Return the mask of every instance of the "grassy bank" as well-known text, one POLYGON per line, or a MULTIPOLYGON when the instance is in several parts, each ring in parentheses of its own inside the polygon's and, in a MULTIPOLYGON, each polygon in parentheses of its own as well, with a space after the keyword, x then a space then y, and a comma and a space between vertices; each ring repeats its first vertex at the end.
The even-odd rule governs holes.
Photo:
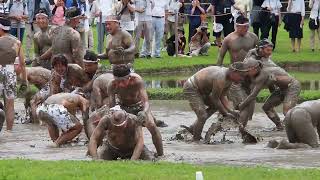
MULTIPOLYGON (((147 92, 148 90, 149 99, 156 100, 184 100, 183 92, 182 88, 155 88, 153 89, 148 89, 147 92)), ((320 91, 313 90, 309 90, 307 91, 302 91, 300 94, 300 102, 302 102, 312 100, 320 99, 320 91)), ((268 98, 270 94, 267 90, 264 90, 260 92, 256 100, 258 101, 256 102, 263 102, 268 98)))
POLYGON ((195 180, 195 171, 202 171, 203 173, 204 179, 238 179, 288 179, 292 180, 299 179, 319 179, 320 171, 316 169, 273 169, 262 167, 242 167, 220 166, 216 165, 212 166, 200 166, 185 164, 159 163, 133 162, 100 162, 72 161, 42 161, 20 160, 0 160, 1 169, 0 174, 0 179, 7 180, 36 180, 40 179, 45 180, 50 179, 69 180, 110 179, 150 179, 154 180, 157 179, 176 180, 180 179, 187 180, 185 179, 195 180))

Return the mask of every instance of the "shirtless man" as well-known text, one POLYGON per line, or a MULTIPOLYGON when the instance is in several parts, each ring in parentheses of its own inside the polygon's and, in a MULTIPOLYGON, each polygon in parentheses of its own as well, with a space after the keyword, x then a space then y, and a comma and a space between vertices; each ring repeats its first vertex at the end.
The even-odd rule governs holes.
MULTIPOLYGON (((289 75, 286 71, 279 67, 268 67, 264 68, 261 62, 253 59, 248 59, 244 64, 247 69, 249 69, 248 74, 249 78, 251 78, 251 82, 254 87, 251 93, 239 106, 240 111, 244 109, 249 103, 255 100, 259 92, 264 88, 269 88, 271 95, 264 104, 262 108, 267 115, 275 124, 278 130, 284 130, 278 115, 273 108, 283 103, 283 114, 285 115, 291 108, 295 106, 298 101, 301 88, 299 81, 289 75)), ((242 125, 246 126, 247 122, 244 120, 242 125)))
POLYGON ((110 99, 109 101, 110 107, 114 107, 116 104, 116 100, 122 109, 129 113, 136 115, 144 121, 143 125, 148 129, 152 136, 152 141, 156 148, 158 157, 163 155, 163 149, 162 138, 159 130, 156 125, 155 121, 151 112, 150 106, 147 93, 145 88, 143 79, 137 74, 131 73, 130 69, 130 65, 123 64, 113 65, 113 70, 114 80, 110 84, 108 88, 108 92, 110 92, 110 99))
POLYGON ((289 143, 285 140, 280 141, 280 143, 274 140, 269 142, 268 146, 273 148, 277 147, 279 149, 292 149, 310 147, 315 148, 319 147, 318 138, 320 131, 320 110, 319 112, 320 106, 320 99, 316 100, 308 101, 298 105, 289 110, 285 117, 284 121, 285 125, 286 132, 289 143))
POLYGON ((77 88, 78 87, 82 88, 85 92, 88 87, 90 83, 90 79, 82 68, 77 64, 68 64, 68 60, 67 59, 64 55, 60 54, 56 55, 52 58, 52 64, 53 70, 52 77, 50 81, 50 95, 55 94, 62 92, 71 92, 77 88))
POLYGON ((89 106, 89 102, 85 98, 80 95, 71 93, 60 93, 51 96, 40 106, 37 109, 37 115, 43 122, 47 123, 48 127, 49 134, 53 142, 52 147, 57 147, 70 141, 75 137, 81 133, 82 127, 81 123, 79 121, 76 116, 76 112, 79 110, 83 112, 86 112, 89 106), (62 133, 59 137, 59 129, 63 130, 62 133))
POLYGON ((240 82, 243 78, 241 71, 245 71, 245 70, 240 62, 238 62, 227 68, 215 66, 211 66, 203 69, 199 71, 188 79, 183 88, 184 95, 189 102, 192 110, 196 113, 197 119, 188 129, 193 135, 193 141, 199 141, 201 137, 202 130, 207 119, 218 110, 223 116, 234 118, 239 116, 239 112, 235 111, 230 108, 227 100, 226 95, 230 87, 232 82, 240 82))
MULTIPOLYGON (((30 84, 35 85, 39 90, 36 94, 32 95, 31 90, 26 90, 28 91, 24 93, 25 97, 25 108, 28 112, 29 109, 31 111, 30 116, 30 118, 31 122, 35 122, 37 120, 36 115, 36 110, 37 106, 45 100, 48 94, 48 88, 49 84, 48 84, 51 77, 51 71, 42 67, 26 67, 27 78, 29 83, 30 84), (45 89, 47 93, 43 93, 45 92, 45 89)), ((21 68, 15 62, 15 71, 18 78, 18 82, 22 77, 21 76, 21 68)))
POLYGON ((135 44, 133 40, 131 35, 126 31, 121 29, 120 26, 119 21, 118 21, 116 16, 108 16, 106 20, 106 30, 107 30, 109 34, 107 38, 107 44, 106 51, 104 54, 100 54, 97 58, 104 59, 109 59, 111 65, 112 64, 126 64, 130 63, 132 64, 134 60, 135 48, 135 44))
POLYGON ((123 110, 118 110, 104 116, 91 136, 88 149, 89 149, 89 153, 93 159, 116 160, 117 158, 126 159, 136 160, 140 159, 145 160, 151 160, 151 153, 144 144, 144 141, 142 127, 142 123, 139 122, 136 116, 128 113, 123 110), (100 153, 97 152, 99 146, 101 143, 106 133, 108 139, 102 145, 100 153))
POLYGON ((220 50, 218 58, 217 65, 222 66, 225 55, 228 50, 231 58, 231 63, 233 63, 239 61, 243 61, 247 54, 249 50, 253 49, 258 43, 259 39, 258 38, 254 33, 248 32, 249 26, 249 20, 243 16, 239 16, 236 21, 236 30, 228 35, 223 41, 222 46, 220 50))
POLYGON ((0 94, 3 94, 4 98, 6 123, 7 125, 6 127, 8 131, 11 131, 13 126, 14 120, 14 102, 16 91, 16 76, 14 72, 14 62, 18 56, 19 65, 21 69, 21 75, 22 79, 20 89, 26 89, 27 85, 27 77, 25 67, 25 59, 21 42, 16 38, 9 34, 11 24, 9 19, 4 18, 0 18, 0 94))
POLYGON ((110 92, 107 91, 111 89, 108 89, 108 88, 111 84, 114 79, 114 78, 113 74, 109 73, 105 73, 97 77, 93 82, 93 86, 92 93, 90 101, 90 105, 92 109, 93 110, 98 109, 104 105, 107 104, 108 106, 109 102, 109 98, 110 92))
POLYGON ((74 29, 79 25, 81 16, 81 10, 78 8, 72 7, 68 9, 67 9, 65 13, 66 18, 66 22, 64 26, 59 26, 51 31, 50 38, 51 36, 52 43, 52 47, 39 57, 38 60, 41 61, 48 59, 58 54, 63 54, 67 57, 68 63, 72 63, 77 64, 81 67, 83 67, 83 62, 84 52, 79 32, 74 29))
POLYGON ((45 11, 39 10, 39 12, 36 16, 36 21, 37 25, 40 29, 34 36, 34 52, 35 58, 32 63, 32 66, 41 66, 47 69, 51 69, 51 62, 50 58, 44 59, 40 61, 39 58, 42 55, 49 49, 51 48, 52 43, 51 39, 49 35, 51 32, 52 30, 50 25, 49 27, 49 18, 45 11))

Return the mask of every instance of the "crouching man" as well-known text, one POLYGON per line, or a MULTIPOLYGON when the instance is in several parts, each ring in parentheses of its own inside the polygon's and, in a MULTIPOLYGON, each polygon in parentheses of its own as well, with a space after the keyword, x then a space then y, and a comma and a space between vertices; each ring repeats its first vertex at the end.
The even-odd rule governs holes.
POLYGON ((136 160, 140 159, 145 160, 152 160, 152 155, 151 153, 144 144, 143 134, 142 127, 142 122, 138 120, 137 116, 127 113, 123 110, 115 110, 117 111, 112 111, 103 117, 94 131, 90 139, 89 146, 89 154, 91 154, 93 159, 116 160, 117 158, 126 159, 136 160), (107 136, 106 141, 102 143, 105 133, 107 136), (98 153, 98 146, 103 144, 99 150, 98 153))
POLYGON ((54 143, 53 143, 52 147, 57 147, 70 141, 80 133, 82 129, 82 125, 81 124, 75 115, 78 109, 83 112, 87 112, 89 106, 89 102, 79 94, 67 93, 59 93, 49 97, 42 105, 37 108, 37 114, 40 120, 48 124, 48 128, 49 134, 51 138, 54 143), (63 130, 60 136, 59 134, 59 129, 63 130))

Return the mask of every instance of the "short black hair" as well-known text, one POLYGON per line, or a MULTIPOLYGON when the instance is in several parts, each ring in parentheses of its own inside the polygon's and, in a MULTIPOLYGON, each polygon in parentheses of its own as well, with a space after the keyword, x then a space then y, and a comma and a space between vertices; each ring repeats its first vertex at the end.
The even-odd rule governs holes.
POLYGON ((54 56, 53 55, 52 62, 52 67, 53 67, 59 62, 60 62, 64 65, 67 66, 68 65, 68 61, 66 57, 64 57, 66 56, 62 54, 58 54, 54 56))
POLYGON ((84 59, 88 61, 98 62, 96 61, 98 61, 98 57, 96 53, 95 52, 90 50, 86 50, 86 54, 84 55, 84 59))
POLYGON ((48 13, 46 9, 44 8, 40 8, 37 13, 38 15, 38 13, 42 13, 48 15, 48 13))
MULTIPOLYGON (((0 17, 0 24, 2 24, 4 26, 11 26, 11 21, 6 17, 0 17)), ((2 29, 2 31, 4 31, 6 33, 10 32, 10 30, 6 30, 2 29)))
POLYGON ((74 6, 72 7, 71 7, 67 9, 66 9, 65 13, 65 17, 69 19, 76 17, 81 15, 81 11, 80 8, 74 6))
POLYGON ((249 22, 249 19, 247 17, 240 15, 242 16, 240 16, 236 19, 236 23, 239 24, 244 24, 249 22))
POLYGON ((113 71, 113 75, 116 77, 123 77, 129 75, 131 71, 131 69, 130 65, 126 64, 115 64, 112 69, 113 71))

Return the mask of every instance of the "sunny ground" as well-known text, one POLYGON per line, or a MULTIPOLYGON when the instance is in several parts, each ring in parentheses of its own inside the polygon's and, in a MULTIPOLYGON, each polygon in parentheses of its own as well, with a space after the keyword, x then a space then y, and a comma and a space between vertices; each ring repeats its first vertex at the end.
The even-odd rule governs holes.
POLYGON ((120 161, 114 162, 92 161, 43 161, 21 160, 0 160, 0 180, 30 180, 37 179, 45 180, 49 179, 60 180, 91 180, 114 179, 122 179, 126 180, 133 179, 139 179, 154 180, 158 179, 173 180, 195 180, 195 175, 196 171, 202 171, 205 180, 214 179, 233 179, 237 180, 258 179, 277 179, 304 180, 319 179, 320 173, 319 169, 285 169, 262 167, 247 167, 216 165, 194 165, 177 163, 157 162, 156 163, 120 161))

